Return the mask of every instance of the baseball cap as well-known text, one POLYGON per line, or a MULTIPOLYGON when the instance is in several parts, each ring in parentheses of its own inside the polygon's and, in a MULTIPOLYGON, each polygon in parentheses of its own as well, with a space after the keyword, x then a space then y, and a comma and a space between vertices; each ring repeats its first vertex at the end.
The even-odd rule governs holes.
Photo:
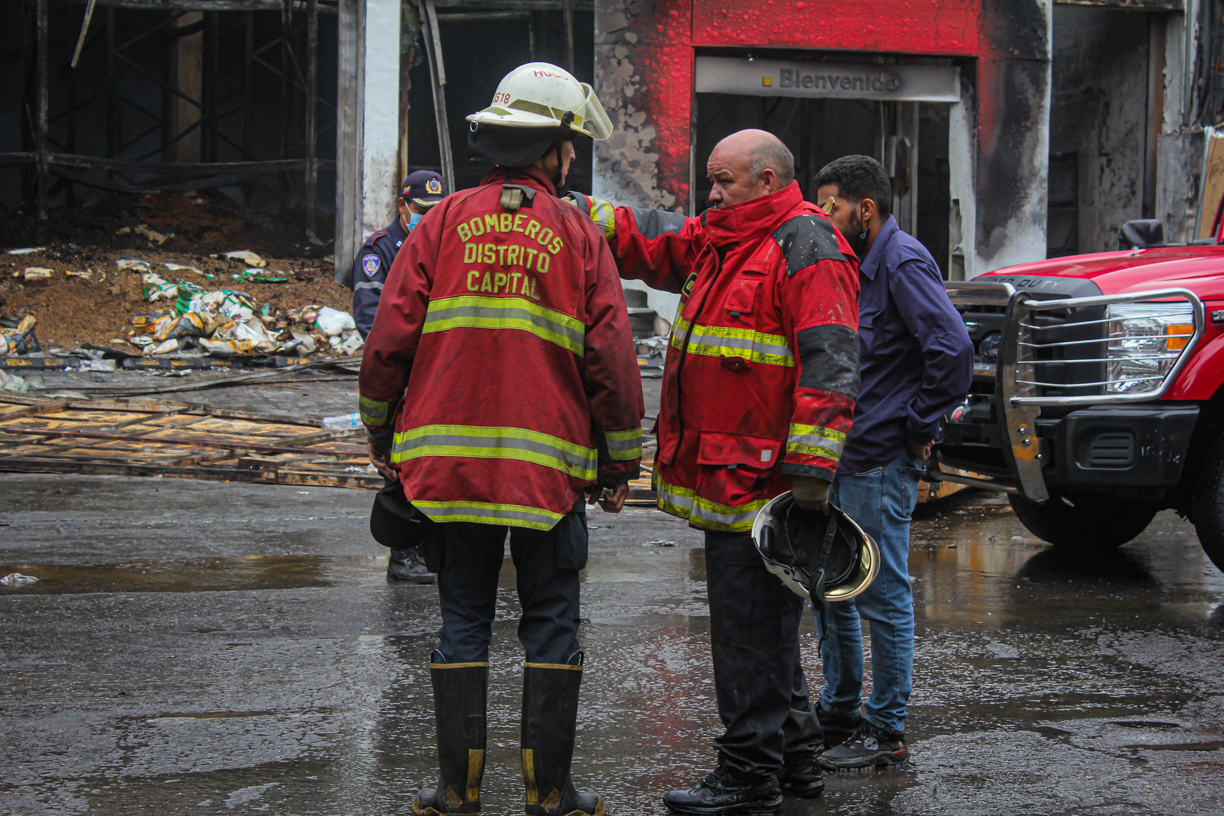
POLYGON ((442 177, 437 173, 426 170, 419 170, 410 173, 404 181, 402 187, 401 197, 421 207, 428 208, 444 198, 446 194, 442 177))

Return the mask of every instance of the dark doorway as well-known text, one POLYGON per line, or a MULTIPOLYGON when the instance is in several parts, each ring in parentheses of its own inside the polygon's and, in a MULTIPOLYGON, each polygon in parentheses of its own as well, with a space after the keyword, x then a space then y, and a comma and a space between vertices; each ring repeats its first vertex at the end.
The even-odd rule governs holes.
POLYGON ((807 201, 815 201, 815 176, 828 162, 846 155, 865 154, 880 160, 892 177, 894 194, 893 209, 903 229, 913 233, 931 252, 947 278, 950 189, 948 126, 950 105, 849 99, 759 97, 727 94, 696 94, 695 175, 696 211, 706 209, 711 186, 705 172, 705 162, 717 142, 730 133, 746 128, 761 128, 779 136, 795 156, 797 181, 807 201))

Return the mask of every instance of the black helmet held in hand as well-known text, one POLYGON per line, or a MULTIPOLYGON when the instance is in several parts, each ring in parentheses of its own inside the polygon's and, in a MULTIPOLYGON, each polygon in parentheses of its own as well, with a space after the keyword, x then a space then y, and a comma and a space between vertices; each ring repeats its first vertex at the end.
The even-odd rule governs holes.
POLYGON ((850 599, 862 593, 877 576, 880 564, 880 554, 877 544, 849 515, 830 505, 829 513, 801 508, 794 502, 791 492, 785 492, 772 500, 757 514, 752 533, 754 544, 769 570, 779 577, 789 589, 820 607, 827 601, 835 602, 850 599))

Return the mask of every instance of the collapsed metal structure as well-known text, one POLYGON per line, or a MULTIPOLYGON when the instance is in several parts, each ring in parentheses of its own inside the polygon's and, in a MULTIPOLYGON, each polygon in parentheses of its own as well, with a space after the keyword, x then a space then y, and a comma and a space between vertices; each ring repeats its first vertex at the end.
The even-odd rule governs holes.
POLYGON ((237 185, 263 185, 271 195, 303 200, 309 237, 315 233, 320 166, 333 163, 320 158, 319 134, 334 117, 334 102, 319 93, 319 33, 321 16, 336 17, 336 4, 327 0, 87 0, 28 0, 23 4, 26 64, 25 111, 29 122, 23 151, 0 153, 0 165, 23 165, 33 171, 25 176, 37 214, 45 219, 50 195, 63 190, 72 204, 75 184, 128 193, 189 190, 237 185), (269 139, 257 130, 261 114, 254 92, 270 79, 280 84, 275 156, 268 156, 269 139), (81 14, 78 36, 54 36, 49 21, 52 12, 81 14), (199 69, 175 70, 188 40, 197 51, 199 69), (53 107, 51 68, 59 72, 53 107), (105 123, 101 137, 92 130, 100 120, 105 123))
MULTIPOLYGON (((0 170, 7 170, 5 197, 46 219, 50 207, 98 201, 98 190, 137 195, 221 188, 251 209, 302 214, 307 238, 331 238, 333 200, 337 266, 342 270, 366 237, 392 215, 398 182, 411 169, 439 170, 451 189, 471 182, 472 169, 456 163, 453 145, 462 147, 462 122, 448 119, 447 102, 469 106, 473 68, 501 61, 544 58, 575 68, 576 12, 578 40, 589 43, 593 0, 20 0, 16 25, 0 34, 8 56, 7 75, 20 77, 0 102, 0 170)), ((589 73, 587 52, 580 47, 578 72, 589 73)))

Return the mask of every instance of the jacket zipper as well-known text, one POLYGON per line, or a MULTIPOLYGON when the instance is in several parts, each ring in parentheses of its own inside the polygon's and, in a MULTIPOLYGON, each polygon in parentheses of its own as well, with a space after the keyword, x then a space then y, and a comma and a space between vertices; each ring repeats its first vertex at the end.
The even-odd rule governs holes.
MULTIPOLYGON (((676 367, 676 393, 677 435, 675 449, 678 451, 682 442, 684 430, 683 417, 681 406, 682 393, 681 384, 684 363, 687 359, 689 341, 710 294, 714 287, 712 282, 718 279, 723 263, 722 254, 715 249, 716 264, 715 271, 711 284, 707 287, 689 324, 688 329, 682 343, 681 355, 676 367)), ((683 318, 683 308, 680 314, 683 318)))

